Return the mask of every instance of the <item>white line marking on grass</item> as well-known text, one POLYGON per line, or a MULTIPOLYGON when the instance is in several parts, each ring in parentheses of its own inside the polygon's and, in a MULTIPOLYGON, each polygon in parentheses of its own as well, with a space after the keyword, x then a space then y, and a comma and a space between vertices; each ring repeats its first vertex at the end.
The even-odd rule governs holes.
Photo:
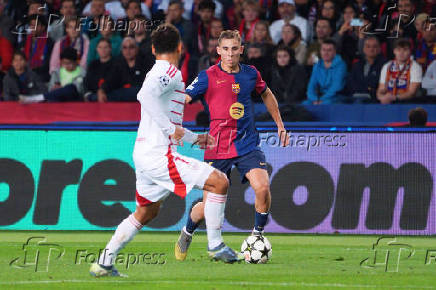
POLYGON ((43 281, 45 280, 37 281, 16 281, 6 282, 0 281, 0 285, 12 285, 35 284, 45 284, 68 283, 111 283, 126 284, 130 283, 137 284, 152 284, 156 283, 175 284, 210 284, 233 285, 242 286, 246 285, 259 286, 272 286, 287 287, 291 286, 314 287, 324 287, 347 288, 400 288, 400 289, 404 288, 408 289, 412 288, 423 289, 436 289, 435 287, 431 286, 399 285, 375 285, 353 284, 329 283, 317 283, 295 282, 264 282, 242 281, 215 281, 211 282, 205 281, 183 281, 161 280, 150 281, 126 280, 113 280, 110 279, 106 280, 51 280, 43 281))

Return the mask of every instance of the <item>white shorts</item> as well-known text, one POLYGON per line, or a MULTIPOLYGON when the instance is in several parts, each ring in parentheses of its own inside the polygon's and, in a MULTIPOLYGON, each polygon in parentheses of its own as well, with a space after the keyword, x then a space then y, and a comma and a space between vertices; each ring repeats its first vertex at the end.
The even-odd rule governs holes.
POLYGON ((143 154, 134 154, 134 160, 136 171, 136 202, 138 206, 144 206, 149 203, 164 200, 172 192, 183 198, 194 188, 203 189, 205 183, 209 176, 215 169, 207 163, 181 155, 176 152, 163 155, 152 156, 143 154))

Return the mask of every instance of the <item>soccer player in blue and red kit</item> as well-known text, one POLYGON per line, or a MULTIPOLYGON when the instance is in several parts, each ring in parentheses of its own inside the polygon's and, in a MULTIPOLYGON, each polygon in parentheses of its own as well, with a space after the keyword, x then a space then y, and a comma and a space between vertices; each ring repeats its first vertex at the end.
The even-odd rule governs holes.
MULTIPOLYGON (((205 151, 205 161, 229 176, 233 165, 237 168, 240 173, 243 183, 249 182, 255 193, 255 223, 252 235, 261 235, 267 222, 271 201, 269 181, 264 153, 260 150, 258 133, 255 127, 251 97, 251 93, 255 91, 260 94, 267 109, 277 126, 281 146, 288 146, 289 138, 285 130, 280 114, 276 98, 263 80, 255 67, 238 63, 244 48, 241 44, 241 39, 238 31, 227 30, 221 33, 217 50, 222 59, 219 63, 200 73, 186 91, 193 101, 203 98, 210 112, 210 134, 216 139, 216 145, 212 148, 205 151)), ((192 239, 192 235, 204 216, 205 201, 208 193, 204 191, 203 202, 197 203, 193 208, 175 246, 175 255, 178 260, 186 259, 188 249, 192 239)))

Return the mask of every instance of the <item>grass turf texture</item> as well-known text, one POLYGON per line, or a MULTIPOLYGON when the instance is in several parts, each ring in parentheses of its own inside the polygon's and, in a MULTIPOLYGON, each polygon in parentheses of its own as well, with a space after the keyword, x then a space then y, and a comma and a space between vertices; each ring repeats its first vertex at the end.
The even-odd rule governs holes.
MULTIPOLYGON (((160 258, 152 260, 148 258, 126 268, 126 262, 116 265, 120 272, 128 274, 128 278, 103 277, 97 279, 89 275, 89 264, 82 259, 79 263, 75 263, 77 250, 85 250, 89 253, 97 253, 99 249, 104 247, 111 236, 112 232, 0 231, 0 289, 179 289, 327 289, 365 289, 369 288, 388 289, 436 289, 436 244, 434 237, 397 237, 397 242, 411 246, 414 251, 413 256, 407 258, 407 251, 400 254, 398 272, 386 272, 384 266, 364 267, 359 264, 366 258, 375 258, 372 246, 377 240, 379 236, 319 235, 267 235, 272 244, 273 256, 267 265, 254 265, 242 263, 230 265, 208 260, 206 250, 206 235, 200 232, 195 235, 187 260, 183 262, 176 261, 173 252, 178 233, 141 232, 122 252, 126 254, 153 253, 164 254, 160 258), (60 259, 51 259, 47 272, 35 272, 35 267, 16 268, 9 265, 14 258, 24 257, 23 245, 29 237, 42 236, 47 238, 47 243, 58 244, 66 251, 60 259), (428 249, 435 258, 429 259, 431 264, 425 265, 428 249), (164 264, 149 264, 157 261, 164 264)), ((248 234, 224 233, 225 241, 235 249, 239 249, 243 240, 248 234)), ((395 245, 382 248, 379 252, 384 258, 387 248, 392 249, 389 254, 398 256, 395 245)), ((395 270, 395 259, 390 258, 389 271, 395 270)))

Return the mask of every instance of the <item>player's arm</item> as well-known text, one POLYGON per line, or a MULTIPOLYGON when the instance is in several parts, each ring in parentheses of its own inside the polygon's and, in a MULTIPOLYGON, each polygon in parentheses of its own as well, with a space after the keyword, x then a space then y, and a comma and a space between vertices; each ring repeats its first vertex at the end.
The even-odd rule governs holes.
POLYGON ((280 113, 277 100, 272 92, 269 88, 266 88, 264 92, 261 95, 263 101, 268 111, 272 117, 277 126, 280 139, 282 145, 286 147, 289 143, 289 137, 284 127, 284 126, 280 113))
POLYGON ((201 99, 206 92, 208 88, 208 76, 206 72, 207 71, 201 71, 194 81, 186 88, 186 94, 190 97, 189 102, 197 101, 197 100, 201 99))

